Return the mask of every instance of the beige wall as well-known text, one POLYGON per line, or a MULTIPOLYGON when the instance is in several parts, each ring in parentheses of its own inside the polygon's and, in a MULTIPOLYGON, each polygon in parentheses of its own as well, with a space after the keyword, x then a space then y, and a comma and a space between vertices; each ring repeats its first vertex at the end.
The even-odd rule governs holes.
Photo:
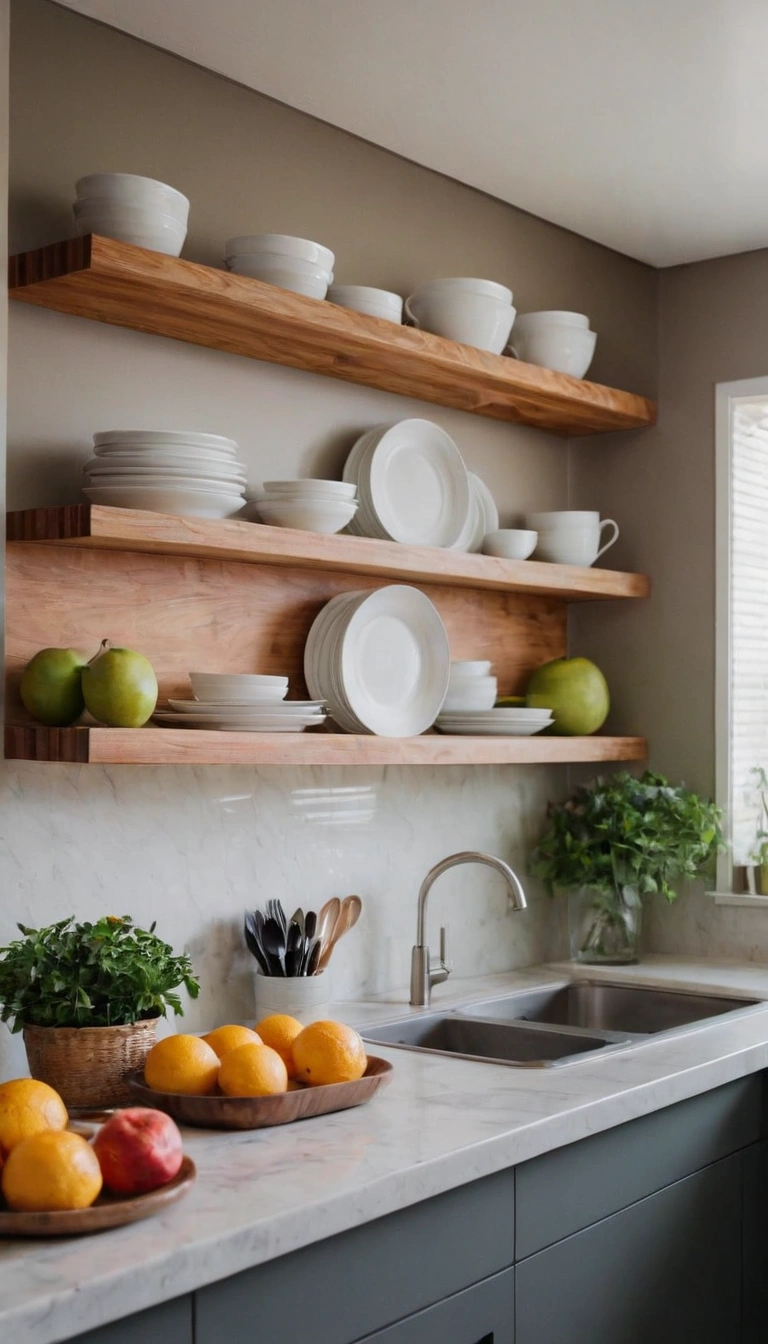
MULTIPOLYGON (((574 307, 590 313, 600 334, 595 376, 648 394, 655 392, 657 276, 639 265, 115 32, 38 0, 16 0, 12 25, 11 246, 31 247, 70 233, 74 178, 88 171, 115 169, 150 174, 178 185, 193 200, 187 256, 217 264, 227 235, 271 229, 316 237, 337 251, 337 279, 408 289, 439 273, 479 274, 511 283, 521 307, 574 307)), ((0 862, 0 936, 20 917, 34 923, 75 910, 84 917, 107 907, 161 918, 165 934, 190 945, 209 986, 197 1016, 249 1012, 247 969, 236 948, 241 906, 276 893, 299 899, 358 889, 368 905, 354 949, 339 967, 341 992, 406 985, 417 886, 428 865, 457 847, 491 848, 522 865, 547 799, 567 786, 558 769, 444 771, 112 770, 8 764, 0 772, 6 855, 0 862)), ((467 461, 493 488, 505 520, 528 508, 565 506, 568 498, 568 445, 550 436, 324 379, 18 305, 11 311, 9 506, 75 501, 92 431, 117 424, 211 429, 237 438, 255 484, 263 476, 338 473, 351 441, 370 424, 416 414, 430 416, 454 435, 467 461)), ((548 904, 535 902, 529 915, 510 919, 494 881, 465 871, 439 898, 455 929, 454 954, 459 973, 524 963, 561 950, 559 925, 548 904)))

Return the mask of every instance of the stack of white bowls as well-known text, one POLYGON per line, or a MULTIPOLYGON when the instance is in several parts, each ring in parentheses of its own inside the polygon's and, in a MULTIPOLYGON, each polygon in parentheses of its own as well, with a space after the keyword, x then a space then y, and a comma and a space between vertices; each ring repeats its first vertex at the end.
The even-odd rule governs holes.
POLYGON ((282 234, 242 235, 228 239, 225 246, 225 267, 234 273, 254 278, 317 299, 324 299, 333 278, 334 253, 327 248, 309 240, 282 234))
POLYGON ((404 307, 407 320, 416 327, 499 355, 507 344, 515 319, 516 311, 512 304, 513 295, 511 289, 492 281, 472 278, 461 277, 436 280, 424 285, 406 299, 404 307))
POLYGON ((221 436, 181 431, 112 430, 94 434, 94 457, 85 464, 84 473, 87 481, 84 492, 93 503, 194 517, 221 518, 237 513, 245 504, 246 468, 236 460, 237 443, 221 436))
POLYGON ((126 173, 97 173, 80 178, 76 184, 77 198, 73 204, 76 229, 79 235, 94 233, 173 256, 179 256, 186 236, 190 203, 184 195, 173 187, 153 179, 126 173))
POLYGON ((514 330, 513 354, 520 360, 579 378, 584 377, 591 363, 595 349, 597 334, 589 328, 589 316, 567 311, 553 310, 521 314, 517 319, 514 330))
POLYGON ((273 526, 286 527, 326 534, 336 533, 349 524, 357 511, 356 485, 343 482, 309 479, 283 481, 267 481, 255 497, 253 508, 261 522, 273 526))
POLYGON ((447 691, 441 712, 487 711, 494 707, 497 695, 497 678, 491 675, 491 662, 482 660, 451 661, 450 677, 447 691))
POLYGON ((354 285, 336 285, 329 288, 327 294, 328 301, 339 306, 398 324, 402 324, 403 300, 399 294, 368 286, 354 285))
POLYGON ((297 732, 321 724, 325 718, 324 704, 319 701, 285 701, 289 682, 287 676, 251 674, 225 674, 189 672, 195 698, 190 700, 168 700, 171 709, 156 711, 154 717, 163 727, 194 728, 225 731, 276 732, 297 732))

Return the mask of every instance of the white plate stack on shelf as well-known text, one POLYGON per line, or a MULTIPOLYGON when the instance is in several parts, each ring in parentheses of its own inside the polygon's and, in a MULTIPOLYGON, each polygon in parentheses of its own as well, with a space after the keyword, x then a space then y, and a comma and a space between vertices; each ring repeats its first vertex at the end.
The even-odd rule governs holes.
POLYGON ((443 734, 479 736, 504 736, 527 737, 541 732, 554 721, 550 710, 521 707, 495 708, 484 711, 441 712, 434 725, 443 734))
POLYGON ((236 459, 238 444, 232 440, 216 435, 185 431, 112 430, 94 434, 94 456, 84 465, 84 492, 93 503, 185 516, 218 519, 238 513, 245 504, 246 467, 236 459))
POLYGON ((265 482, 262 490, 257 493, 248 510, 248 517, 254 513, 263 524, 329 534, 336 533, 349 524, 357 512, 356 488, 354 484, 305 478, 297 480, 265 482))
POLYGON ((359 508, 347 530, 356 535, 396 541, 404 544, 479 551, 485 533, 498 526, 498 516, 491 494, 478 478, 467 471, 456 444, 442 428, 427 419, 407 419, 391 425, 381 425, 366 432, 354 445, 344 466, 343 480, 357 485, 359 508))
POLYGON ((163 727, 194 728, 224 731, 282 733, 297 732, 322 724, 326 716, 323 700, 286 701, 289 683, 288 676, 189 672, 195 698, 191 700, 168 699, 170 710, 157 710, 152 717, 163 727))
POLYGON ((430 728, 445 698, 450 669, 450 654, 447 634, 436 608, 420 590, 406 585, 390 585, 374 591, 340 594, 325 605, 313 624, 305 647, 304 666, 305 678, 310 694, 327 702, 329 714, 342 730, 357 734, 373 734, 388 737, 413 737, 430 728))

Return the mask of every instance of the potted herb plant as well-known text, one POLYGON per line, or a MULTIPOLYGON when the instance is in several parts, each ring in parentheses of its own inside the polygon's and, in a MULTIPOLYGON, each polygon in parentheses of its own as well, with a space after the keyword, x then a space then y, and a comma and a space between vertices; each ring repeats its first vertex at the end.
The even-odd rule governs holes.
POLYGON ((571 958, 584 963, 622 964, 637 961, 643 898, 657 892, 671 902, 677 895, 674 883, 699 875, 723 846, 719 808, 681 785, 671 786, 663 776, 647 771, 639 779, 624 771, 581 787, 563 803, 548 807, 548 825, 531 859, 531 873, 544 879, 550 889, 569 893, 569 929, 571 958))
MULTIPOLYGON (((749 855, 750 864, 757 870, 760 894, 768 895, 768 777, 763 767, 754 767, 751 773, 755 776, 756 786, 760 799, 759 818, 756 835, 756 843, 749 855)), ((748 874, 750 890, 754 889, 754 872, 748 874)))
POLYGON ((72 916, 40 930, 17 925, 24 937, 0 949, 0 1021, 11 1022, 13 1032, 22 1031, 31 1075, 53 1086, 71 1108, 96 1108, 130 1102, 123 1080, 127 1073, 141 1068, 155 1038, 158 1021, 170 1007, 177 1016, 183 1012, 180 999, 173 991, 183 985, 194 999, 200 988, 187 955, 178 956, 153 931, 136 928, 129 917, 106 916, 95 922, 75 923, 72 916))

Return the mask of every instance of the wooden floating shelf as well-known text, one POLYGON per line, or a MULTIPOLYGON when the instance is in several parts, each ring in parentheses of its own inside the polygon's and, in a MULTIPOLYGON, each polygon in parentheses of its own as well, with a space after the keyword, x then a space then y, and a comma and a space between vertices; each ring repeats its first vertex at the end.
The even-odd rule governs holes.
POLYGON ((5 754, 7 759, 94 764, 194 765, 202 764, 302 766, 473 765, 636 761, 646 759, 646 740, 638 737, 534 737, 524 738, 452 737, 434 734, 405 739, 325 733, 260 734, 146 727, 141 729, 75 728, 56 729, 12 724, 5 727, 5 754))
POLYGON ((525 424, 565 435, 576 436, 648 426, 655 422, 656 406, 646 398, 564 375, 305 297, 266 283, 90 234, 15 256, 9 263, 10 298, 75 315, 257 359, 298 368, 502 420, 525 424))
POLYGON ((83 548, 184 556, 377 577, 389 581, 399 581, 512 592, 574 600, 648 597, 650 585, 647 576, 595 568, 582 568, 532 561, 512 561, 433 548, 410 548, 392 542, 337 535, 329 536, 229 519, 213 521, 78 503, 68 507, 36 509, 10 513, 7 522, 8 542, 35 542, 83 548))

